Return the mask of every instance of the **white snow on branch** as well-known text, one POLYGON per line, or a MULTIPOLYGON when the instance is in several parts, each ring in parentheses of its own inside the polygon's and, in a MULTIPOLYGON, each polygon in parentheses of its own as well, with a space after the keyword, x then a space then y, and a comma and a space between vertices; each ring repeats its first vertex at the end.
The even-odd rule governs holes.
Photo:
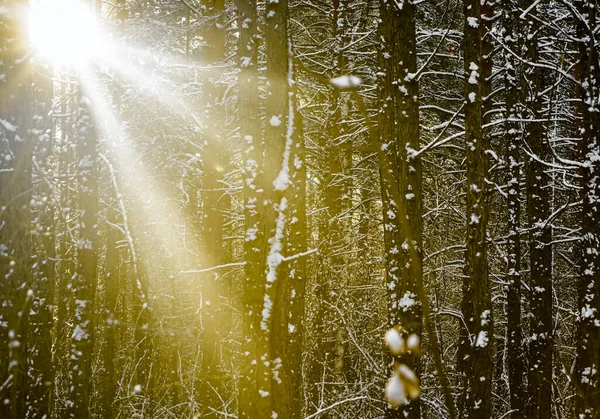
POLYGON ((337 88, 343 90, 349 90, 357 88, 361 85, 362 81, 359 77, 351 75, 345 75, 334 78, 330 79, 330 83, 337 88))

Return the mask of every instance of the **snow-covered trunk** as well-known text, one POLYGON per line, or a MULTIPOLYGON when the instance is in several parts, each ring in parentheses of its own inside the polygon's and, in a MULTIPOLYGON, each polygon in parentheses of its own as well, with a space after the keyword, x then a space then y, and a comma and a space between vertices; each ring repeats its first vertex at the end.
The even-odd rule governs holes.
POLYGON ((400 253, 401 245, 399 227, 397 202, 393 198, 399 195, 399 189, 397 175, 395 168, 398 154, 395 138, 395 96, 394 67, 396 63, 392 60, 394 45, 393 37, 394 21, 393 7, 389 2, 382 0, 379 4, 381 16, 378 31, 378 37, 381 41, 378 57, 379 62, 378 121, 378 143, 371 146, 381 149, 382 158, 380 162, 380 176, 383 217, 386 286, 388 293, 388 327, 394 327, 399 321, 398 314, 399 310, 398 303, 403 296, 397 294, 399 288, 400 274, 400 253))
POLYGON ((295 101, 293 89, 293 72, 292 45, 289 36, 289 12, 287 0, 267 3, 264 28, 267 92, 265 107, 266 122, 265 127, 265 194, 267 203, 264 208, 264 217, 268 242, 268 252, 264 261, 266 265, 266 274, 263 291, 264 299, 262 314, 261 329, 268 346, 264 359, 271 379, 269 393, 265 397, 269 399, 271 411, 269 417, 282 418, 291 416, 289 402, 298 390, 291 387, 291 377, 286 374, 289 370, 288 348, 289 342, 288 320, 289 314, 288 302, 290 278, 283 266, 287 234, 290 220, 289 213, 291 151, 294 143, 295 119, 295 101))
POLYGON ((28 49, 25 29, 18 19, 21 8, 25 6, 25 1, 4 2, 0 18, 0 100, 0 209, 0 279, 0 382, 11 385, 0 384, 0 417, 21 418, 25 416, 26 381, 27 369, 26 355, 27 351, 27 331, 32 277, 31 258, 31 170, 33 139, 30 134, 31 104, 31 69, 29 59, 25 59, 28 49))
POLYGON ((520 236, 521 192, 520 188, 521 174, 521 141, 517 119, 520 114, 518 106, 519 88, 517 69, 518 62, 512 53, 519 54, 522 43, 520 30, 519 9, 515 0, 506 0, 502 6, 503 41, 509 51, 505 51, 503 55, 506 67, 504 77, 505 99, 505 117, 504 140, 507 151, 508 177, 507 187, 508 191, 507 244, 507 283, 504 290, 507 296, 506 308, 507 322, 507 363, 510 398, 510 406, 513 411, 511 418, 516 419, 521 418, 525 413, 525 404, 526 398, 524 381, 525 377, 525 370, 521 318, 521 241, 520 236))
MULTIPOLYGON (((280 418, 300 418, 303 407, 302 350, 303 336, 305 281, 305 255, 288 261, 284 261, 277 273, 275 299, 273 305, 271 337, 272 363, 272 413, 280 418)), ((278 229, 284 228, 281 235, 281 248, 289 258, 300 255, 306 251, 306 212, 305 191, 306 170, 304 160, 304 150, 302 122, 297 111, 297 93, 291 43, 288 38, 288 112, 286 138, 286 149, 283 162, 277 179, 282 180, 287 177, 285 182, 275 187, 279 188, 288 184, 282 192, 287 200, 285 225, 280 225, 281 214, 278 218, 278 229)))
POLYGON ((580 131, 579 159, 582 164, 579 173, 581 177, 581 199, 583 203, 580 215, 579 269, 578 300, 578 311, 577 356, 574 378, 577 395, 575 407, 576 413, 580 418, 590 418, 597 417, 600 411, 600 253, 600 224, 598 220, 600 216, 600 139, 599 135, 600 125, 600 94, 598 84, 600 73, 600 66, 596 35, 597 20, 595 2, 587 0, 573 1, 577 11, 577 37, 579 41, 579 66, 577 70, 581 84, 579 89, 582 103, 579 110, 581 120, 580 131))
MULTIPOLYGON (((481 41, 480 92, 482 100, 482 138, 488 167, 492 167, 497 163, 496 159, 500 152, 492 138, 495 133, 493 127, 489 125, 493 120, 498 108, 493 106, 495 97, 493 83, 498 79, 494 75, 494 39, 495 33, 493 27, 498 16, 495 11, 497 0, 481 0, 481 21, 479 26, 481 41)), ((488 224, 494 226, 501 222, 496 211, 492 210, 500 197, 495 192, 494 188, 487 188, 485 199, 490 210, 488 224)), ((490 182, 501 184, 502 174, 495 170, 488 170, 486 181, 489 186, 490 182)), ((493 383, 500 381, 503 373, 503 362, 495 362, 492 377, 493 383)), ((493 354, 500 353, 504 350, 504 343, 502 339, 494 340, 493 354)), ((488 265, 493 258, 488 256, 488 265)), ((488 237, 490 232, 485 232, 488 237)), ((489 227, 487 231, 492 231, 489 227)))
MULTIPOLYGON (((304 404, 303 395, 304 386, 302 357, 303 353, 305 312, 305 293, 307 277, 306 272, 306 257, 300 257, 287 262, 285 274, 289 277, 289 284, 286 288, 288 303, 287 313, 288 343, 286 361, 284 365, 287 383, 291 391, 287 392, 288 398, 282 402, 288 404, 288 418, 293 419, 301 419, 304 404)), ((294 100, 293 105, 294 113, 294 130, 293 145, 290 157, 290 175, 291 183, 290 188, 288 241, 286 249, 288 255, 292 256, 301 254, 307 251, 306 185, 306 156, 304 139, 303 122, 300 114, 297 110, 297 90, 294 86, 290 100, 294 100)))
MULTIPOLYGON (((389 316, 402 326, 407 335, 415 335, 421 338, 422 324, 422 308, 419 287, 423 280, 422 259, 422 179, 421 158, 417 153, 420 148, 419 111, 419 94, 417 74, 417 57, 415 7, 412 1, 408 0, 392 5, 394 38, 392 56, 388 62, 389 66, 385 71, 393 72, 395 125, 393 140, 396 144, 395 175, 398 180, 399 205, 404 207, 405 220, 397 220, 399 232, 399 278, 389 302, 392 311, 389 316)), ((385 412, 387 418, 411 418, 418 419, 420 415, 420 402, 417 398, 395 410, 389 409, 385 412)), ((408 352, 397 358, 419 376, 420 370, 419 353, 408 352)))
POLYGON ((464 98, 465 102, 466 184, 466 222, 467 228, 465 266, 465 274, 461 307, 463 318, 467 326, 467 334, 463 331, 460 339, 459 368, 464 379, 463 407, 464 416, 472 418, 489 418, 491 414, 491 399, 493 360, 493 334, 492 309, 488 268, 486 235, 489 210, 488 207, 486 178, 488 170, 485 141, 482 129, 482 91, 486 91, 481 73, 482 59, 481 2, 477 0, 464 0, 464 67, 465 77, 464 98))
MULTIPOLYGON (((537 67, 529 67, 524 72, 524 86, 528 86, 525 104, 528 119, 534 120, 525 124, 524 140, 534 156, 528 159, 526 179, 528 220, 530 227, 530 259, 529 304, 531 312, 530 319, 529 376, 530 418, 546 418, 551 416, 552 373, 552 350, 551 346, 553 333, 552 314, 552 248, 551 241, 552 233, 550 223, 545 222, 550 215, 550 177, 547 172, 548 168, 542 162, 550 158, 548 135, 543 123, 535 121, 544 118, 543 99, 540 94, 546 87, 544 72, 537 67)), ((528 14, 525 46, 528 63, 539 63, 537 11, 535 5, 528 14)))
POLYGON ((81 418, 89 418, 89 411, 92 369, 92 360, 95 337, 94 311, 97 280, 98 242, 97 237, 97 209, 98 205, 97 178, 97 138, 89 108, 91 104, 85 94, 84 89, 80 84, 78 92, 78 104, 75 128, 77 167, 76 171, 78 187, 78 226, 77 259, 75 272, 71 280, 71 287, 75 304, 75 314, 71 337, 71 369, 69 374, 70 390, 67 412, 70 417, 81 418))
MULTIPOLYGON (((378 37, 381 41, 379 52, 379 86, 378 99, 379 111, 378 115, 379 139, 373 146, 379 149, 379 168, 384 226, 384 245, 388 315, 388 328, 399 327, 419 331, 421 325, 414 321, 420 314, 418 293, 415 287, 416 283, 406 277, 415 268, 421 269, 420 261, 410 261, 411 244, 417 251, 418 244, 405 228, 408 221, 420 224, 420 220, 402 220, 401 217, 409 217, 406 194, 408 190, 408 170, 403 170, 408 163, 408 155, 418 141, 418 127, 414 131, 414 118, 418 118, 416 97, 416 81, 411 79, 416 71, 416 54, 413 46, 400 47, 396 41, 398 37, 414 36, 414 22, 409 21, 407 14, 412 12, 413 5, 403 4, 403 10, 398 10, 399 5, 382 0, 379 4, 381 16, 378 31, 378 37), (404 67, 397 69, 400 52, 404 53, 404 67), (408 133, 416 135, 416 139, 407 137, 408 133), (401 184, 401 176, 405 176, 405 183, 401 184), (402 85, 402 90, 397 86, 398 82, 402 85)), ((407 401, 387 406, 385 414, 389 418, 409 416, 418 417, 420 405, 413 400, 409 405, 407 401)), ((402 354, 402 362, 409 362, 412 368, 418 366, 418 362, 413 355, 402 354)), ((390 367, 393 371, 396 357, 389 357, 390 367)), ((410 191, 409 199, 416 199, 415 191, 410 191)), ((403 38, 402 43, 411 42, 403 38)))

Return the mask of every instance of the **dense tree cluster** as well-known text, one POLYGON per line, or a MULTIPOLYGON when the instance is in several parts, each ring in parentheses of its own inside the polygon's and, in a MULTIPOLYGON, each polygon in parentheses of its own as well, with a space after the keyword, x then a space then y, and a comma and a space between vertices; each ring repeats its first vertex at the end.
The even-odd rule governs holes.
POLYGON ((27 15, 45 1, 1 0, 0 5, 0 418, 281 418, 595 418, 600 412, 600 69, 597 2, 590 0, 134 0, 45 2, 67 18, 44 23, 27 15), (72 11, 80 8, 93 12, 99 27, 72 11))

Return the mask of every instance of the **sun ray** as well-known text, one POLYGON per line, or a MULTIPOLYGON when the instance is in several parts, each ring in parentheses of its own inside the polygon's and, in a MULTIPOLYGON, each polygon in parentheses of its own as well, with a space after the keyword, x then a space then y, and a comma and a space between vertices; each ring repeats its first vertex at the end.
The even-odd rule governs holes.
MULTIPOLYGON (((171 267, 173 272, 179 272, 182 266, 195 266, 202 265, 202 258, 195 252, 189 251, 182 246, 184 239, 180 233, 176 233, 171 226, 184 226, 192 224, 180 215, 180 211, 160 184, 152 181, 154 175, 137 156, 133 143, 124 126, 113 111, 109 93, 102 88, 92 69, 88 66, 83 66, 80 72, 80 80, 85 93, 91 104, 91 110, 102 140, 101 144, 107 148, 115 166, 120 186, 127 195, 133 198, 136 209, 142 211, 143 218, 148 221, 148 228, 152 233, 154 243, 161 243, 170 252, 179 252, 178 262, 171 267)), ((150 250, 142 248, 142 253, 147 255, 150 250)))

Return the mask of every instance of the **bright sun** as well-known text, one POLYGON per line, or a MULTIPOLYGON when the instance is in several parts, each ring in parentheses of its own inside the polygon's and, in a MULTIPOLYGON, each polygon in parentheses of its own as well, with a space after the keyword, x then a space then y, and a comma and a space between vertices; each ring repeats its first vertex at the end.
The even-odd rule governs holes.
POLYGON ((32 0, 29 20, 30 40, 37 53, 58 66, 70 66, 77 67, 97 57, 103 47, 103 41, 98 23, 90 7, 81 1, 75 0, 32 0))

